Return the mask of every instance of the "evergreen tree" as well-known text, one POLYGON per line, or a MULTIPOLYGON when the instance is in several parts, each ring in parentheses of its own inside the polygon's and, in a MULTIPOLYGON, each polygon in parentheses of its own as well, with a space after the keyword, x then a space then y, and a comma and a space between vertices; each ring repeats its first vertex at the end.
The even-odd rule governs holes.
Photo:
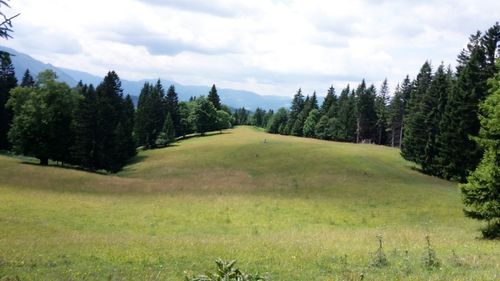
POLYGON ((95 90, 93 86, 82 85, 76 88, 81 94, 74 118, 73 126, 75 135, 75 142, 71 150, 72 155, 76 163, 83 167, 91 170, 95 170, 97 166, 97 158, 98 160, 96 144, 98 142, 96 133, 96 129, 98 125, 97 120, 97 98, 95 90))
MULTIPOLYGON (((304 108, 304 103, 305 103, 303 94, 300 88, 294 96, 289 113, 289 115, 287 119, 287 123, 283 131, 284 134, 292 134, 292 130, 297 119, 299 115, 302 111, 304 108)), ((301 131, 302 127, 300 127, 301 131)))
POLYGON ((165 100, 166 104, 166 113, 170 113, 174 126, 175 131, 177 136, 181 136, 182 135, 182 131, 180 127, 180 118, 179 107, 178 94, 176 93, 174 85, 171 85, 168 90, 167 93, 165 100))
POLYGON ((376 143, 384 145, 387 144, 387 133, 388 115, 389 115, 388 111, 388 107, 389 91, 388 86, 387 79, 385 79, 382 84, 380 90, 377 95, 375 99, 375 109, 377 118, 376 119, 376 143))
POLYGON ((435 175, 440 175, 440 168, 435 159, 438 151, 437 137, 439 134, 439 124, 443 116, 448 95, 451 89, 452 75, 451 70, 446 72, 442 63, 438 68, 427 91, 422 98, 421 104, 419 109, 420 113, 423 117, 423 122, 425 133, 424 137, 426 138, 425 142, 424 153, 421 164, 424 172, 435 175))
POLYGON ((151 148, 153 139, 154 124, 152 115, 153 107, 153 100, 152 96, 153 88, 147 81, 143 87, 139 96, 137 107, 137 112, 135 122, 134 133, 136 141, 139 146, 144 146, 147 148, 151 148))
POLYGON ((262 126, 263 128, 267 128, 272 117, 273 117, 274 113, 274 111, 270 109, 271 110, 268 110, 264 116, 264 118, 262 126))
POLYGON ((466 206, 465 213, 469 217, 487 222, 487 226, 482 231, 484 237, 493 239, 500 237, 500 71, 494 79, 490 80, 491 94, 480 106, 480 120, 481 126, 479 138, 477 138, 478 143, 483 147, 484 151, 483 157, 479 165, 471 175, 467 179, 468 183, 460 186, 463 194, 463 200, 466 206))
POLYGON ((223 110, 217 110, 216 115, 216 121, 215 128, 221 131, 225 129, 229 129, 231 127, 232 119, 231 121, 232 118, 230 114, 223 110))
POLYGON ((402 142, 401 153, 405 159, 421 164, 423 160, 427 140, 426 133, 426 129, 424 124, 425 118, 425 114, 421 110, 422 97, 425 95, 432 81, 432 71, 430 63, 426 61, 421 68, 414 83, 410 98, 408 107, 410 112, 405 116, 404 123, 405 124, 404 137, 402 142))
MULTIPOLYGON (((336 118, 337 120, 338 126, 330 126, 332 129, 331 133, 334 140, 345 141, 351 142, 355 141, 355 136, 357 127, 356 104, 356 100, 355 93, 350 91, 349 84, 345 89, 343 89, 340 95, 338 103, 339 110, 336 118)), ((334 124, 333 121, 332 119, 332 124, 334 124)))
POLYGON ((320 139, 326 140, 331 138, 331 132, 329 129, 329 120, 328 116, 324 115, 322 115, 315 127, 315 136, 320 139))
POLYGON ((400 147, 401 143, 402 129, 403 124, 404 108, 404 102, 402 93, 398 84, 394 93, 391 99, 389 106, 389 110, 388 114, 390 131, 390 143, 392 147, 400 147))
POLYGON ((29 69, 26 69, 26 70, 23 76, 22 81, 20 86, 25 87, 33 87, 35 83, 34 79, 33 78, 30 73, 29 69))
POLYGON ((246 125, 250 123, 250 112, 243 107, 242 108, 236 109, 233 115, 235 125, 246 125))
POLYGON ((337 101, 336 99, 335 90, 333 86, 331 86, 328 91, 322 104, 320 110, 321 115, 327 115, 331 108, 335 106, 337 101))
POLYGON ((208 100, 213 104, 217 111, 221 109, 221 104, 219 96, 217 92, 217 90, 215 84, 214 84, 211 89, 208 95, 208 100))
POLYGON ((261 109, 262 108, 257 108, 254 113, 252 119, 252 123, 254 126, 261 127, 265 127, 265 117, 266 113, 265 110, 261 109))
POLYGON ((269 122, 268 125, 267 131, 270 133, 277 134, 285 134, 285 132, 284 132, 288 119, 289 114, 285 108, 279 108, 277 112, 276 113, 272 115, 272 117, 269 122))
POLYGON ((356 142, 360 142, 366 140, 370 141, 374 140, 375 134, 376 114, 375 109, 375 99, 376 91, 374 86, 372 84, 367 90, 366 85, 364 79, 356 90, 357 104, 357 138, 356 142))
POLYGON ((176 136, 174 125, 170 113, 167 113, 167 115, 164 121, 163 127, 161 131, 156 140, 156 146, 159 147, 163 147, 175 141, 175 134, 176 136))
POLYGON ((316 137, 316 132, 315 134, 316 126, 320 118, 320 113, 318 109, 314 109, 310 111, 310 112, 304 123, 304 125, 303 132, 305 137, 316 137))
POLYGON ((463 182, 466 178, 467 174, 475 168, 479 162, 481 157, 481 148, 470 137, 478 136, 480 125, 478 117, 478 105, 488 94, 487 84, 486 82, 488 78, 494 76, 492 72, 496 69, 491 66, 489 60, 492 52, 491 47, 496 45, 494 53, 498 51, 499 35, 495 35, 495 30, 499 30, 497 23, 493 28, 488 31, 488 37, 481 37, 481 33, 479 32, 471 36, 471 41, 466 49, 459 56, 457 70, 457 77, 446 105, 444 114, 440 124, 440 134, 438 137, 438 160, 441 166, 441 176, 445 178, 453 178, 463 182))
POLYGON ((9 149, 12 147, 7 137, 8 131, 11 125, 12 119, 12 112, 10 108, 6 108, 6 104, 10 97, 10 90, 17 86, 17 80, 15 76, 15 70, 9 55, 10 54, 6 53, 0 57, 0 150, 9 149))
POLYGON ((194 131, 194 126, 190 118, 191 113, 191 109, 190 105, 194 103, 193 101, 192 101, 188 103, 184 102, 180 102, 179 105, 179 120, 180 118, 179 126, 180 132, 176 132, 177 135, 184 137, 188 134, 195 132, 194 131))

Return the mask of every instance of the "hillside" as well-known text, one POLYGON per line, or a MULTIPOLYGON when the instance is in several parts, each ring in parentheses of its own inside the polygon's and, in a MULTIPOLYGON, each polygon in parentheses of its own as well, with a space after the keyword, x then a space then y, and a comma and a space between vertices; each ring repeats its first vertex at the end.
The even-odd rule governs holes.
POLYGON ((400 157, 398 150, 381 146, 340 143, 268 134, 250 127, 240 127, 223 133, 183 140, 168 148, 140 152, 133 162, 117 175, 103 175, 56 167, 43 167, 31 164, 29 160, 0 156, 0 276, 18 276, 22 280, 182 280, 185 271, 203 272, 211 267, 216 258, 237 259, 239 267, 251 271, 268 272, 273 280, 359 280, 363 274, 363 280, 494 280, 500 271, 500 246, 497 242, 477 239, 479 223, 463 217, 460 193, 455 184, 421 174, 400 157), (430 235, 432 244, 442 265, 439 269, 427 270, 422 265, 426 235, 430 235), (381 269, 370 267, 379 234, 383 236, 389 266, 381 269))

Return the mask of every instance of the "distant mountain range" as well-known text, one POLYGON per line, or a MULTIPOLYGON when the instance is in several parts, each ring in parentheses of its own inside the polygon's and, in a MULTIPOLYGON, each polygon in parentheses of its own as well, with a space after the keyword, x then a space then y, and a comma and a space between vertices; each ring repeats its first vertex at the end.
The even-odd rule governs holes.
MULTIPOLYGON (((71 86, 75 86, 80 80, 87 84, 99 85, 103 78, 92 74, 81 71, 59 67, 39 61, 26 54, 18 52, 10 48, 0 46, 0 50, 10 53, 13 64, 15 68, 17 78, 20 82, 24 73, 28 69, 35 78, 38 73, 44 70, 49 69, 53 70, 58 75, 58 80, 66 83, 71 86)), ((277 109, 281 107, 288 107, 291 101, 291 97, 267 95, 260 95, 253 92, 241 90, 217 88, 219 95, 223 103, 231 107, 236 108, 244 107, 247 109, 254 110, 258 107, 266 109, 277 109)), ((184 85, 165 79, 161 79, 165 88, 173 84, 175 87, 181 101, 186 101, 192 96, 208 95, 211 85, 204 86, 184 85)), ((157 79, 148 79, 136 81, 125 80, 121 79, 122 87, 125 94, 130 94, 135 102, 145 82, 156 82, 157 79)))

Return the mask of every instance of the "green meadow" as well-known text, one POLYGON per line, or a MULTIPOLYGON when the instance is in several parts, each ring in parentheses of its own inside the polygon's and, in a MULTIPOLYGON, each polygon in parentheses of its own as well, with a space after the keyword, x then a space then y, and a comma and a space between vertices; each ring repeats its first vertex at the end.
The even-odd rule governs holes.
POLYGON ((0 156, 0 280, 118 280, 183 280, 186 273, 202 273, 215 267, 214 259, 235 259, 243 271, 265 273, 273 280, 500 280, 500 242, 480 239, 479 223, 463 216, 460 192, 456 184, 422 174, 400 157, 399 150, 382 146, 342 143, 268 134, 252 127, 238 127, 221 133, 182 140, 167 148, 140 152, 132 162, 116 175, 106 175, 53 166, 44 167, 33 164, 35 160, 0 156), (383 250, 389 264, 381 267, 373 266, 374 254, 378 247, 377 235, 383 236, 383 250), (424 267, 428 234, 439 263, 436 267, 424 267))

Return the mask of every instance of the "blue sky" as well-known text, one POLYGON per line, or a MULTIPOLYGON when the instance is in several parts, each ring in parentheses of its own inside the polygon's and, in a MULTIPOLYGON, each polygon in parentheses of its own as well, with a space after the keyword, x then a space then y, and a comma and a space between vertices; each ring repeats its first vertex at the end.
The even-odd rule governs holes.
POLYGON ((466 45, 470 33, 486 29, 500 19, 500 1, 431 1, 425 0, 379 1, 373 0, 357 1, 281 0, 121 0, 117 1, 89 0, 12 0, 7 14, 18 12, 22 13, 14 22, 14 38, 2 43, 7 46, 58 66, 80 70, 103 76, 107 70, 115 69, 122 78, 130 79, 155 78, 159 77, 185 84, 208 85, 215 83, 220 87, 251 90, 260 94, 291 95, 301 86, 306 93, 318 92, 322 96, 330 85, 334 85, 338 91, 348 83, 356 84, 363 78, 378 85, 386 76, 392 89, 407 74, 414 76, 425 60, 430 59, 435 67, 442 62, 454 65, 457 53, 466 45))

